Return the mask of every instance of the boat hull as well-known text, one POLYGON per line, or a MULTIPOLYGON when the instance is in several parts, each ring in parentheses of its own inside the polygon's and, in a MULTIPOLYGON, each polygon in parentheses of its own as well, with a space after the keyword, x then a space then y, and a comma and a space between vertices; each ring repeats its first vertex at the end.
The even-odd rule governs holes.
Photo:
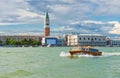
POLYGON ((102 52, 95 52, 85 51, 76 50, 72 51, 69 51, 70 55, 72 56, 76 54, 82 54, 95 56, 101 56, 102 54, 102 52))

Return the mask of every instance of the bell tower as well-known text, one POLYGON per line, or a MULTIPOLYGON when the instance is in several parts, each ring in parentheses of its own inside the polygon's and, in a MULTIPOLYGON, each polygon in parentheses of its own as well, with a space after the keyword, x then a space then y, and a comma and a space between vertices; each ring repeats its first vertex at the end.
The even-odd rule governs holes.
POLYGON ((44 36, 50 36, 50 22, 49 18, 48 9, 45 14, 44 23, 44 36))

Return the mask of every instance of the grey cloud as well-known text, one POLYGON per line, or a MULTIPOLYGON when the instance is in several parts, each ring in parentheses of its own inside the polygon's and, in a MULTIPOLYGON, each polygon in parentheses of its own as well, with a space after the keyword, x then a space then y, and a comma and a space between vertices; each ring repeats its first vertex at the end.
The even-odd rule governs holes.
MULTIPOLYGON (((0 15, 1 15, 0 22, 21 22, 34 23, 38 22, 42 24, 44 19, 43 19, 46 8, 47 7, 49 8, 49 12, 51 23, 51 24, 55 25, 66 26, 65 28, 70 28, 69 31, 73 29, 73 31, 76 31, 78 27, 80 30, 78 31, 82 31, 81 33, 86 31, 89 33, 104 33, 109 34, 109 30, 112 28, 113 28, 112 24, 96 24, 90 23, 92 24, 86 24, 82 23, 84 19, 85 20, 91 20, 92 18, 97 16, 98 19, 101 16, 112 16, 112 17, 116 16, 120 16, 120 4, 119 0, 1 0, 0 3, 1 6, 0 9, 1 10, 0 15), (71 25, 71 21, 78 21, 81 23, 78 25, 74 25, 76 24, 71 25)), ((109 22, 109 19, 108 20, 109 22)), ((62 31, 62 28, 61 29, 62 31)))

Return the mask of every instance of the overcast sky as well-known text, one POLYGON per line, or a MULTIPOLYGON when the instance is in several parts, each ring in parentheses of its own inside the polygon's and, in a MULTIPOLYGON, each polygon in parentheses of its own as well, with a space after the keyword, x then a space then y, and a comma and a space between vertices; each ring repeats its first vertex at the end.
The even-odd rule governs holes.
MULTIPOLYGON (((101 34, 105 33, 106 34, 110 34, 119 36, 120 32, 120 1, 118 0, 0 0, 0 23, 1 29, 2 27, 3 26, 9 25, 12 27, 11 25, 30 24, 38 24, 43 27, 44 15, 47 7, 48 9, 50 18, 51 26, 53 27, 53 31, 73 31, 73 32, 77 30, 77 32, 88 33, 97 33, 101 34)), ((32 27, 29 27, 29 29, 33 29, 33 25, 32 27)), ((3 32, 2 30, 3 29, 0 30, 3 32)), ((7 27, 6 28, 7 30, 7 27)))

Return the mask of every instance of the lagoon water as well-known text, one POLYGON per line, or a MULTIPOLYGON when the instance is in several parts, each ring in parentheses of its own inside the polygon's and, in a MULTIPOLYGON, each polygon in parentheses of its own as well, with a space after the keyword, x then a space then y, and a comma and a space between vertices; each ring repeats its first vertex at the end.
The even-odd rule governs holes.
POLYGON ((72 58, 68 57, 68 53, 66 52, 71 48, 69 47, 34 47, 36 48, 30 47, 21 47, 23 48, 17 47, 0 47, 0 78, 120 78, 120 47, 95 47, 97 48, 101 51, 105 53, 103 53, 103 56, 98 57, 84 56, 80 56, 72 58))

